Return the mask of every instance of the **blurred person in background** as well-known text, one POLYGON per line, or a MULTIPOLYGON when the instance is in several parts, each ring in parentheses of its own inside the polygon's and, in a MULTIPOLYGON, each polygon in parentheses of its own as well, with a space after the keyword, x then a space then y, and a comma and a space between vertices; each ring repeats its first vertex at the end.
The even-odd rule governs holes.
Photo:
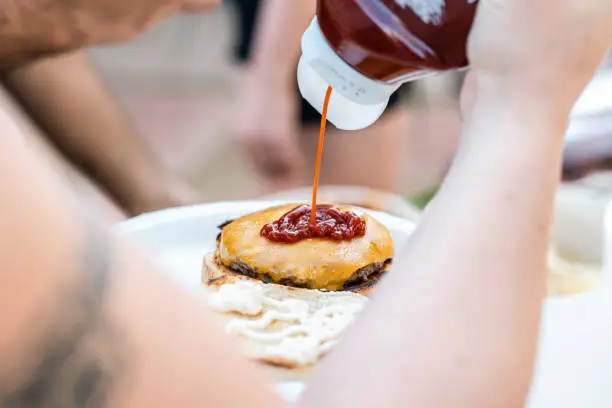
POLYGON ((119 207, 114 219, 138 215, 144 212, 198 202, 199 196, 193 189, 169 171, 155 154, 151 151, 125 117, 84 53, 79 50, 65 55, 50 57, 3 71, 2 82, 40 132, 39 136, 47 138, 58 151, 70 169, 83 174, 74 184, 82 199, 100 207, 106 213, 112 212, 113 204, 119 207), (110 200, 110 206, 96 200, 110 200))
MULTIPOLYGON (((273 190, 302 186, 311 183, 321 115, 301 97, 296 83, 296 69, 301 50, 300 44, 301 36, 315 14, 317 0, 233 0, 238 15, 239 31, 237 50, 238 59, 246 65, 244 81, 240 90, 240 108, 236 133, 239 144, 254 167, 267 184, 266 189, 273 190)), ((386 112, 378 122, 366 129, 353 132, 344 132, 328 126, 321 176, 323 184, 358 185, 396 192, 402 163, 405 157, 409 120, 407 110, 401 106, 403 100, 415 85, 404 85, 391 99, 386 112)))
MULTIPOLYGON (((240 112, 236 134, 239 145, 270 191, 311 184, 321 116, 299 93, 296 80, 296 67, 301 52, 300 39, 316 11, 316 0, 232 0, 237 12, 239 27, 237 50, 238 60, 246 65, 244 81, 240 91, 240 112)), ((433 104, 432 109, 415 109, 413 98, 417 87, 416 83, 404 84, 392 97, 383 118, 364 130, 348 132, 328 127, 321 174, 322 185, 357 185, 393 192, 412 192, 425 180, 440 181, 454 154, 460 127, 458 116, 458 88, 450 90, 452 105, 450 110, 433 104)))
MULTIPOLYGON (((2 83, 38 130, 36 137, 43 137, 49 141, 72 172, 79 172, 74 184, 84 199, 97 206, 102 199, 104 212, 109 207, 116 213, 115 220, 162 208, 191 204, 201 200, 198 193, 166 168, 162 162, 141 139, 119 108, 83 52, 76 51, 65 55, 5 67, 2 74, 2 83)), ((251 161, 274 189, 308 185, 311 181, 320 117, 319 113, 300 97, 295 80, 295 66, 300 53, 300 36, 314 13, 315 0, 301 0, 292 7, 279 0, 235 0, 239 12, 240 30, 238 53, 240 59, 247 62, 245 85, 241 90, 243 106, 238 135, 251 161)), ((392 99, 386 115, 372 127, 358 132, 342 132, 330 128, 324 156, 323 177, 324 184, 351 184, 377 188, 389 191, 410 190, 417 172, 433 173, 434 178, 442 176, 454 150, 454 139, 458 133, 445 118, 435 118, 436 112, 420 116, 401 106, 402 100, 412 95, 415 85, 405 85, 392 99), (442 124, 442 131, 432 132, 429 127, 442 124), (401 175, 404 166, 409 166, 408 174, 401 175)))

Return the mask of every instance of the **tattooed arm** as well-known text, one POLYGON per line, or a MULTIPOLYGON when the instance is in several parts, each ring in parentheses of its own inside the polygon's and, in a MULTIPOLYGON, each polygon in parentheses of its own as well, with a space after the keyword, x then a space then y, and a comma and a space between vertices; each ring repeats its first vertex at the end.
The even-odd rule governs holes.
POLYGON ((0 308, 4 311, 0 324, 0 408, 77 407, 241 407, 284 407, 263 376, 228 345, 228 340, 215 326, 199 298, 184 294, 155 269, 147 260, 110 233, 81 217, 66 188, 40 158, 33 153, 8 117, 0 112, 0 196, 3 202, 0 217, 0 308))

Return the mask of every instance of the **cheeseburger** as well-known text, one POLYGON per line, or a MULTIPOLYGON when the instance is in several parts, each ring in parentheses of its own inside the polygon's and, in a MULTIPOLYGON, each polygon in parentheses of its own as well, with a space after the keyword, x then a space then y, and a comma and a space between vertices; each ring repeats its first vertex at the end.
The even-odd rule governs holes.
POLYGON ((367 302, 367 297, 391 263, 393 255, 393 241, 389 230, 370 215, 349 207, 318 204, 314 223, 310 205, 289 204, 263 210, 227 222, 220 226, 214 251, 205 256, 203 271, 203 283, 212 290, 209 298, 212 308, 225 315, 227 330, 241 339, 248 355, 263 362, 288 368, 305 368, 317 362, 338 340, 340 334, 367 302))

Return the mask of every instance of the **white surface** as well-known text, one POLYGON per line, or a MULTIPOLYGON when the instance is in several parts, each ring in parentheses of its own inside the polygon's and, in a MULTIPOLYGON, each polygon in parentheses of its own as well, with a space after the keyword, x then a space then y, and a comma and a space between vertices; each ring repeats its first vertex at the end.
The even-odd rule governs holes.
POLYGON ((603 290, 587 294, 562 298, 547 302, 542 330, 542 340, 540 346, 540 353, 534 382, 528 405, 529 408, 612 408, 612 294, 608 287, 603 290))
POLYGON ((302 55, 299 61, 297 73, 298 86, 303 97, 320 113, 322 112, 324 97, 328 86, 332 86, 333 90, 328 108, 327 119, 340 130, 355 130, 367 127, 376 121, 384 111, 391 95, 399 87, 368 78, 351 67, 336 54, 323 35, 315 17, 305 32, 302 38, 302 55))
MULTIPOLYGON (((539 356, 534 384, 528 404, 528 408, 612 408, 612 293, 608 286, 601 290, 581 295, 552 299, 546 302, 539 356)), ((118 227, 120 232, 140 242, 180 284, 188 290, 201 290, 200 275, 201 261, 204 254, 213 247, 218 225, 231 218, 276 204, 268 201, 218 203, 163 211, 141 216, 125 222, 118 227)), ((398 249, 404 245, 414 227, 409 221, 384 214, 374 212, 375 216, 392 231, 398 249)), ((304 384, 294 382, 278 384, 279 393, 290 399, 295 399, 303 390, 304 384)), ((612 216, 608 216, 607 225, 607 237, 612 236, 612 216)), ((612 255, 612 244, 608 243, 607 249, 612 255)))
MULTIPOLYGON (((218 232, 217 226, 232 218, 285 202, 286 201, 245 201, 243 202, 225 202, 166 210, 143 215, 124 222, 118 226, 120 232, 134 239, 147 249, 160 266, 169 273, 184 288, 191 291, 202 291, 201 276, 202 259, 204 255, 215 248, 215 239, 218 232)), ((415 225, 409 221, 373 211, 363 210, 375 215, 377 219, 387 226, 391 232, 396 246, 405 245, 415 225)), ((295 400, 304 389, 304 384, 299 382, 278 383, 278 390, 285 398, 295 400)))
POLYGON ((604 239, 604 216, 606 209, 612 198, 612 191, 608 188, 596 188, 592 186, 576 183, 560 185, 556 195, 555 218, 553 233, 553 245, 563 257, 574 261, 600 264, 602 260, 602 254, 604 239))
POLYGON ((611 111, 612 109, 612 69, 602 69, 596 74, 580 96, 573 108, 571 115, 573 117, 587 115, 601 112, 602 110, 611 111))
POLYGON ((606 285, 612 289, 612 202, 608 204, 608 205, 605 211, 604 221, 603 244, 604 247, 603 252, 603 266, 604 280, 606 285))
POLYGON ((591 138, 601 137, 603 135, 612 134, 612 121, 609 117, 612 117, 612 69, 605 69, 598 72, 583 92, 574 106, 571 114, 570 121, 566 134, 566 141, 570 142, 587 140, 591 138), (610 116, 606 119, 606 115, 610 116))

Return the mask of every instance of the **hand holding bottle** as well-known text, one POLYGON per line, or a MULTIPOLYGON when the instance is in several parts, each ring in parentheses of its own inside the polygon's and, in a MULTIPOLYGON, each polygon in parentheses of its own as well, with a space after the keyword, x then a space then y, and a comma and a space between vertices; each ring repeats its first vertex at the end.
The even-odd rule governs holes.
POLYGON ((304 159, 299 145, 300 127, 298 119, 298 102, 294 88, 287 84, 273 80, 269 81, 254 72, 249 72, 241 90, 240 108, 238 112, 236 134, 237 142, 249 162, 260 175, 270 181, 282 181, 290 178, 304 165, 304 159))
POLYGON ((512 94, 525 93, 529 95, 548 95, 547 102, 552 105, 562 105, 568 112, 601 62, 607 49, 612 45, 612 2, 605 0, 481 0, 469 39, 468 54, 470 65, 480 92, 486 87, 500 87, 512 94))

